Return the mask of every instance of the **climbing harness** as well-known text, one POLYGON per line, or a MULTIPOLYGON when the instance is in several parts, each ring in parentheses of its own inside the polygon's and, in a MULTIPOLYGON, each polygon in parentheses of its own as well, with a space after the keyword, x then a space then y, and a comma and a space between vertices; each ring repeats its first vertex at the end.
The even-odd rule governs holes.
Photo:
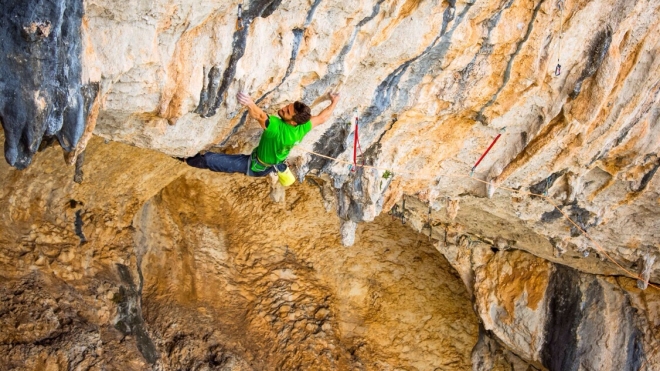
MULTIPOLYGON (((359 141, 358 126, 359 128, 359 118, 356 111, 355 118, 354 143, 353 154, 353 163, 352 167, 350 167, 351 172, 355 172, 358 165, 357 164, 357 151, 359 148, 360 154, 360 156, 363 156, 362 150, 359 141)), ((364 166, 364 159, 363 157, 363 162, 362 166, 364 166)))
POLYGON ((242 9, 242 2, 238 4, 237 20, 236 25, 236 30, 239 31, 243 29, 242 9))
POLYGON ((559 25, 560 26, 559 37, 557 52, 557 65, 555 69, 555 76, 560 76, 561 74, 561 66, 560 62, 561 54, 561 44, 563 36, 563 4, 563 0, 559 0, 558 2, 558 6, 560 10, 559 25))
POLYGON ((498 140, 502 134, 502 132, 506 129, 504 128, 503 128, 494 139, 490 145, 478 160, 472 168, 470 175, 471 176, 473 175, 475 170, 480 163, 483 159, 488 153, 498 140))

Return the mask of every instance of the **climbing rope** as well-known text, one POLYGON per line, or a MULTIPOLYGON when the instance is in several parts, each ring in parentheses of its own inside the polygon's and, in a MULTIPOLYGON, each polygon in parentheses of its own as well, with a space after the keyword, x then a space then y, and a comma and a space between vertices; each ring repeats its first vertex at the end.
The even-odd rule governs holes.
MULTIPOLYGON (((448 173, 439 175, 444 177, 468 179, 475 181, 522 196, 534 196, 544 199, 552 206, 561 213, 563 217, 587 238, 594 246, 602 256, 604 256, 621 270, 627 274, 629 278, 637 279, 646 282, 649 286, 660 290, 660 286, 654 284, 649 282, 639 275, 632 272, 625 268, 608 254, 605 251, 582 227, 576 223, 548 196, 519 190, 499 185, 493 184, 487 181, 475 178, 470 175, 450 174, 448 173)), ((345 161, 308 150, 302 147, 297 147, 304 152, 339 163, 353 165, 349 162, 345 161)), ((439 176, 429 177, 416 177, 417 173, 406 171, 398 170, 397 173, 409 174, 418 180, 433 180, 439 176)), ((361 167, 367 169, 371 169, 383 171, 392 172, 390 169, 362 164, 361 167)), ((489 148, 494 144, 494 141, 489 148)))
POLYGON ((563 35, 563 9, 564 7, 563 0, 559 0, 558 2, 558 6, 560 11, 559 24, 560 31, 559 32, 559 37, 557 51, 557 65, 555 69, 555 76, 560 76, 561 74, 561 66, 560 62, 561 54, 561 46, 563 35))

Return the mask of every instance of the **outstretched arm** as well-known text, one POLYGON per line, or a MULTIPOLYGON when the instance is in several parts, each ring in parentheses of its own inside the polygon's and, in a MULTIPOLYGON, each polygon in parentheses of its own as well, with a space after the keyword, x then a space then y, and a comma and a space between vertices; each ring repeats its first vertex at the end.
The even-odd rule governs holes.
POLYGON ((338 102, 340 95, 339 93, 330 93, 328 96, 331 101, 330 105, 320 112, 320 114, 311 118, 312 127, 315 127, 324 123, 330 118, 338 102))
POLYGON ((249 115, 253 118, 259 122, 260 126, 264 129, 266 129, 265 123, 268 119, 268 115, 253 102, 252 98, 243 92, 239 92, 237 95, 237 99, 239 103, 247 107, 249 115))

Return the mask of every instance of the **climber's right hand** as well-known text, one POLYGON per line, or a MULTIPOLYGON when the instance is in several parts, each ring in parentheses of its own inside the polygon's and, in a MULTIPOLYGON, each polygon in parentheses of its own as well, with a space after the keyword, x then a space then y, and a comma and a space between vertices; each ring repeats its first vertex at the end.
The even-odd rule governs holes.
POLYGON ((237 99, 239 103, 245 106, 248 106, 254 103, 251 97, 243 92, 238 92, 237 95, 237 99))

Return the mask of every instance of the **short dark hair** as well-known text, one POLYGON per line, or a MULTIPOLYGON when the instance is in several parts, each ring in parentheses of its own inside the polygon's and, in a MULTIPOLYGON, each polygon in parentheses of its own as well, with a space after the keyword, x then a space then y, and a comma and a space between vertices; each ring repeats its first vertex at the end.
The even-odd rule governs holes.
POLYGON ((311 119, 311 111, 310 107, 300 101, 296 101, 294 104, 294 109, 295 113, 292 118, 297 124, 303 124, 311 119))

